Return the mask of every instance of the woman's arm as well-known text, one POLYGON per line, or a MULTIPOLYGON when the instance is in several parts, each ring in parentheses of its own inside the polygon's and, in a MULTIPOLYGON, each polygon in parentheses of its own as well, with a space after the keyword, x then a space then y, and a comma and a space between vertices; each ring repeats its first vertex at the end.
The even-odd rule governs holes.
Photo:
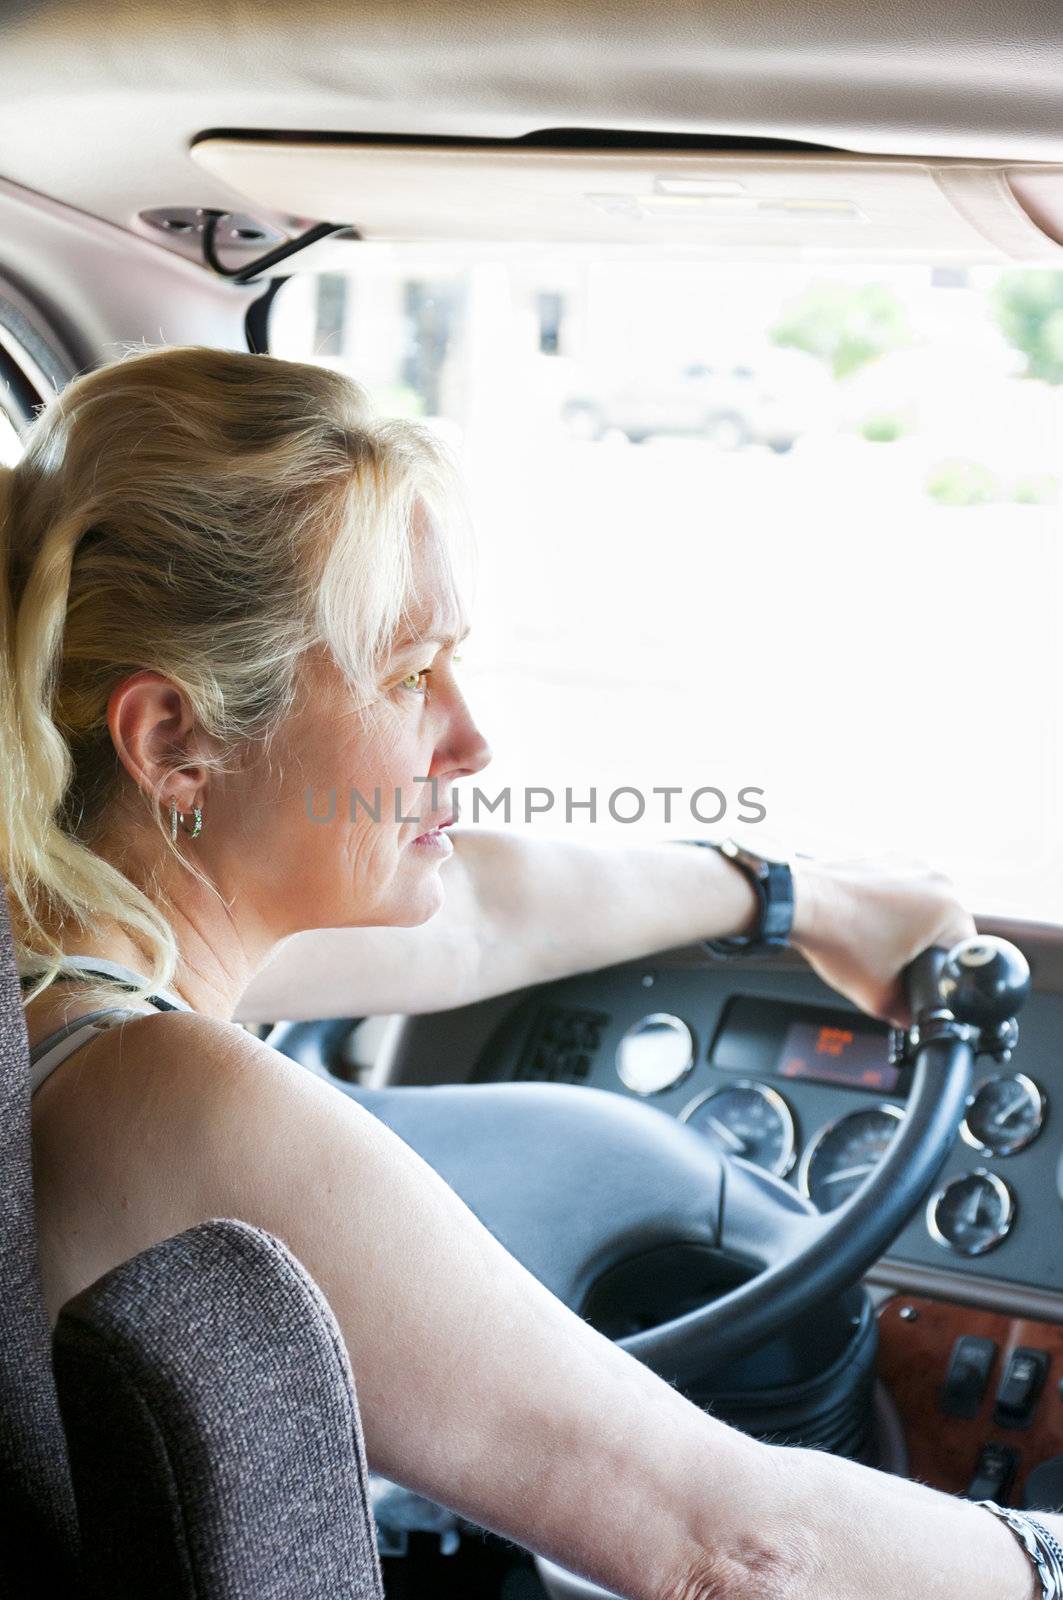
MULTIPOLYGON (((786 1486, 780 1498, 774 1525, 790 1514, 804 1534, 808 1555, 792 1600, 971 1600, 974 1595, 1000 1600, 1035 1600, 1041 1591, 1030 1563, 1014 1536, 998 1519, 966 1500, 818 1450, 774 1447, 786 1486)), ((1039 1519, 1063 1542, 1063 1515, 1038 1513, 1039 1519)))
POLYGON ((234 1016, 244 1022, 445 1010, 532 984, 634 958, 699 939, 744 931, 756 914, 755 894, 739 870, 712 850, 658 843, 624 847, 586 844, 486 829, 451 830, 455 853, 441 868, 446 904, 429 922, 417 926, 310 930, 288 939, 247 987, 234 1016))
POLYGON ((427 1164, 366 1110, 239 1030, 196 1016, 175 1013, 131 1022, 121 1043, 106 1035, 58 1070, 34 1097, 34 1163, 43 1279, 50 1312, 105 1271, 149 1245, 211 1216, 236 1215, 281 1237, 320 1285, 336 1316, 351 1359, 371 1466, 394 1479, 634 1600, 950 1600, 1028 1600, 1033 1592, 1025 1558, 1002 1523, 967 1503, 817 1452, 762 1445, 707 1415, 563 1305, 516 1262, 427 1164))
MULTIPOLYGON (((455 854, 442 866, 447 898, 441 912, 421 926, 313 930, 295 935, 284 943, 246 989, 233 1016, 243 1022, 445 1010, 531 985, 633 959, 704 939, 748 931, 756 918, 757 900, 743 872, 715 851, 670 843, 617 846, 573 842, 491 830, 455 832, 455 854)), ((950 945, 976 930, 946 878, 916 862, 795 862, 794 941, 823 979, 873 1014, 903 1022, 907 1016, 896 974, 929 944, 950 945)))

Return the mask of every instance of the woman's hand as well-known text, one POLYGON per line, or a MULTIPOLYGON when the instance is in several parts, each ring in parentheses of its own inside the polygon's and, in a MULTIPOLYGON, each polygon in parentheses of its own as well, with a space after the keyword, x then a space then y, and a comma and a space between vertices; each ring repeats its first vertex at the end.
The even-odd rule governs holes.
POLYGON ((902 1027, 911 1022, 901 976, 905 967, 929 946, 949 947, 977 932, 971 913, 962 906, 948 877, 925 864, 896 855, 879 858, 828 862, 798 859, 794 862, 795 912, 792 942, 824 981, 872 1015, 902 1027))

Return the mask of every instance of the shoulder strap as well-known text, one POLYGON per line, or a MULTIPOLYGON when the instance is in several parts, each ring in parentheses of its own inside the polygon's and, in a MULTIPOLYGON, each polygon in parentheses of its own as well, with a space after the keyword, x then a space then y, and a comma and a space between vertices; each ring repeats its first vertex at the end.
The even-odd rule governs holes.
MULTIPOLYGON (((99 976, 105 978, 118 987, 135 989, 143 986, 145 980, 130 968, 105 958, 91 957, 62 956, 60 967, 53 981, 77 981, 87 976, 99 976)), ((192 1010, 190 1006, 170 990, 162 989, 155 992, 147 999, 157 1010, 192 1010)), ((24 988, 33 983, 40 974, 22 971, 20 975, 20 982, 24 988)))
POLYGON ((39 1042, 30 1052, 31 1093, 70 1055, 93 1038, 128 1019, 152 1014, 136 1011, 113 1008, 87 1014, 65 1025, 39 1042))

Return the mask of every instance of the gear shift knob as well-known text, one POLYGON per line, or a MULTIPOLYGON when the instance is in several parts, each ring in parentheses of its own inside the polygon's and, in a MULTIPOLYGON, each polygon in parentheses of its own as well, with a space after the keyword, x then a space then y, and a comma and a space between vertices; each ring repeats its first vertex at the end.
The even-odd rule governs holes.
POLYGON ((1007 940, 991 935, 977 935, 959 943, 950 950, 940 970, 939 985, 942 1000, 957 1020, 983 1029, 999 1026, 1015 1016, 1028 995, 1030 986, 1030 968, 1022 952, 1007 940))

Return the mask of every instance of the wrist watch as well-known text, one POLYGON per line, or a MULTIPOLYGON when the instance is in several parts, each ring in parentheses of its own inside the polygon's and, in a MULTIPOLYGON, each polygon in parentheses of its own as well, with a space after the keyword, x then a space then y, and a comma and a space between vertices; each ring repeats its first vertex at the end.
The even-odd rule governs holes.
POLYGON ((759 917, 753 933, 701 941, 707 950, 719 956, 748 954, 763 950, 788 947, 794 913, 794 891, 792 870, 788 860, 767 858, 729 838, 721 841, 702 839, 686 841, 718 851, 743 872, 754 888, 759 903, 759 917))

